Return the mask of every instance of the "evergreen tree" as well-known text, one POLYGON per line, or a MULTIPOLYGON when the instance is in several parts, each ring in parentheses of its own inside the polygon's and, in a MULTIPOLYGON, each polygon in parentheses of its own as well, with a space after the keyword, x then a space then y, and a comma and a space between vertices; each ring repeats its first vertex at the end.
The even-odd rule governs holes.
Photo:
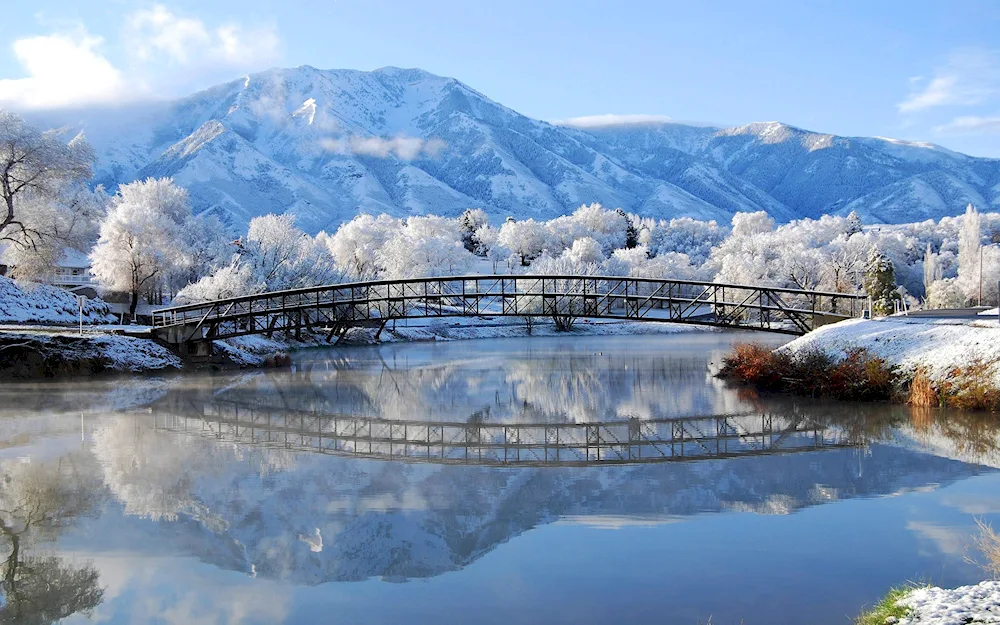
POLYGON ((860 218, 856 212, 852 210, 847 217, 847 230, 846 235, 849 237, 855 234, 862 232, 861 222, 860 218))
POLYGON ((885 316, 894 313, 894 302, 900 298, 897 288, 893 263, 878 248, 872 248, 867 261, 863 282, 864 290, 871 300, 873 315, 885 316))
POLYGON ((468 208, 458 217, 458 224, 461 235, 463 245, 468 252, 476 253, 477 243, 475 239, 475 232, 481 227, 488 224, 488 217, 483 209, 476 209, 468 208))
POLYGON ((626 223, 626 234, 625 249, 633 249, 639 245, 638 235, 638 231, 635 226, 633 221, 622 208, 618 208, 615 212, 625 219, 626 223))

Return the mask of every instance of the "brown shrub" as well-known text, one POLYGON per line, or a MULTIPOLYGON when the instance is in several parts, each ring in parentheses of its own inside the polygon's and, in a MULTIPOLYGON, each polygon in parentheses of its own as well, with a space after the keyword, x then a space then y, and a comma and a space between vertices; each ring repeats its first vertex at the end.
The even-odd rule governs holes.
POLYGON ((980 410, 997 411, 1000 407, 1000 390, 997 386, 989 364, 977 359, 964 368, 955 369, 949 373, 949 379, 943 386, 942 393, 946 403, 950 406, 963 410, 980 410))
POLYGON ((941 398, 940 394, 935 386, 932 382, 925 368, 918 368, 910 384, 909 393, 906 403, 916 407, 938 407, 941 403, 941 398))
POLYGON ((891 399, 899 379, 897 368, 888 364, 885 360, 871 354, 866 350, 858 348, 850 351, 845 358, 832 366, 826 379, 826 393, 839 399, 869 401, 891 399))
POLYGON ((788 390, 795 393, 813 396, 830 396, 846 400, 879 400, 890 399, 894 394, 899 378, 896 368, 879 358, 862 349, 852 350, 842 361, 836 361, 829 355, 819 349, 800 353, 792 356, 784 352, 776 352, 755 342, 735 345, 733 352, 723 360, 720 376, 745 382, 761 390, 788 390))
POLYGON ((741 343, 735 345, 732 353, 723 359, 723 366, 719 373, 720 377, 733 378, 753 385, 762 390, 775 390, 781 387, 783 379, 790 369, 790 358, 785 354, 777 354, 770 348, 757 343, 741 343))

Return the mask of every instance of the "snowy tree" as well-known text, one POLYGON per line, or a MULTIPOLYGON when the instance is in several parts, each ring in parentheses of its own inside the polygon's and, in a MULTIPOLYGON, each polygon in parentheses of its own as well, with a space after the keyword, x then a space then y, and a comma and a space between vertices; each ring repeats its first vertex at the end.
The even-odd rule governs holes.
POLYGON ((522 266, 527 266, 531 260, 540 255, 544 248, 546 237, 545 226, 532 219, 521 221, 507 220, 499 230, 498 242, 518 258, 522 266))
POLYGON ((748 237, 765 233, 773 230, 775 222, 766 212, 762 211, 748 213, 746 212, 740 212, 733 215, 732 222, 732 237, 748 237))
POLYGON ((403 226, 400 221, 385 214, 374 217, 363 214, 341 225, 333 236, 322 233, 317 236, 327 247, 338 265, 352 280, 369 280, 379 275, 381 271, 378 261, 378 252, 390 239, 397 235, 403 226))
POLYGON ((129 315, 134 316, 140 296, 151 292, 169 282, 174 273, 184 266, 187 233, 183 229, 191 215, 187 192, 168 178, 155 179, 150 178, 121 186, 105 219, 101 224, 99 240, 91 254, 92 270, 104 289, 130 294, 129 315))
POLYGON ((489 223, 487 214, 481 209, 474 209, 470 208, 465 210, 458 218, 458 224, 464 246, 469 252, 476 253, 477 249, 475 234, 479 229, 489 223))
POLYGON ((13 268, 13 278, 41 281, 52 276, 57 265, 69 250, 74 250, 84 255, 92 248, 98 237, 100 224, 106 213, 110 199, 101 186, 91 191, 83 182, 74 181, 62 185, 58 191, 48 196, 33 194, 22 198, 21 202, 24 224, 27 232, 40 232, 46 235, 32 238, 26 237, 23 232, 14 232, 12 238, 20 240, 19 244, 9 244, 3 252, 3 261, 13 268))
POLYGON ((41 132, 25 123, 23 119, 0 109, 0 236, 0 245, 5 245, 4 261, 15 267, 21 277, 38 277, 50 271, 65 247, 83 248, 93 243, 90 238, 104 208, 103 191, 91 192, 84 183, 90 178, 94 154, 82 136, 77 136, 67 144, 54 132, 41 132))
POLYGON ((638 234, 633 218, 627 214, 620 208, 616 210, 617 214, 625 219, 627 224, 626 228, 625 247, 627 249, 631 249, 636 247, 639 245, 638 234))
POLYGON ((973 205, 969 204, 963 217, 958 244, 958 274, 959 284, 967 301, 978 301, 981 281, 983 277, 982 272, 980 252, 981 248, 981 224, 980 215, 973 205))
POLYGON ((957 278, 944 278, 935 281, 927 288, 926 299, 926 307, 929 309, 941 309, 958 308, 965 305, 965 296, 958 283, 957 278))
POLYGON ((472 264, 473 256, 463 245, 457 224, 451 220, 436 216, 408 217, 403 228, 381 248, 377 256, 387 278, 410 278, 461 274, 472 264))
POLYGON ((504 261, 511 255, 511 251, 501 244, 499 240, 499 230, 487 224, 477 229, 474 235, 476 243, 476 254, 485 257, 491 262, 495 274, 499 263, 504 261))
POLYGON ((279 215, 269 214, 251 219, 246 237, 240 240, 237 245, 240 262, 248 265, 256 281, 271 291, 308 287, 339 282, 341 275, 325 247, 317 240, 295 226, 295 216, 291 214, 279 215))
POLYGON ((862 226, 860 218, 856 211, 852 210, 847 217, 847 229, 845 235, 849 237, 862 232, 862 226))
POLYGON ((251 219, 247 234, 235 242, 236 252, 230 263, 181 290, 176 297, 177 303, 205 301, 266 292, 311 287, 342 282, 343 274, 328 251, 327 244, 318 237, 311 237, 295 226, 295 217, 291 214, 279 215, 269 214, 251 219))
POLYGON ((939 261, 939 256, 933 252, 931 244, 928 242, 925 252, 923 264, 923 282, 925 289, 925 293, 929 292, 931 285, 935 282, 943 278, 942 268, 939 261))
POLYGON ((215 272, 228 263, 236 250, 235 237, 223 223, 214 215, 202 214, 187 221, 184 228, 187 233, 181 270, 176 274, 174 286, 177 290, 215 272))
POLYGON ((867 262, 863 286, 871 301, 873 314, 880 315, 887 315, 895 312, 894 301, 899 299, 893 264, 878 248, 872 248, 867 262))
POLYGON ((590 264, 600 264, 605 258, 601 245, 594 239, 590 237, 585 237, 575 240, 569 250, 564 251, 564 256, 570 260, 574 265, 582 266, 590 264))

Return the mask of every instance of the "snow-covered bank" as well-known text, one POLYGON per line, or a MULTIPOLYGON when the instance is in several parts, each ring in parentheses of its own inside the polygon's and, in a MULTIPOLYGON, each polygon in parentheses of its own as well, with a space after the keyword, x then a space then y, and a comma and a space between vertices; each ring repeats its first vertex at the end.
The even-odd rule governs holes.
POLYGON ((899 620, 899 625, 917 624, 924 625, 955 625, 1000 623, 1000 581, 986 581, 976 585, 960 587, 955 589, 944 589, 936 587, 919 588, 912 591, 896 604, 907 607, 911 610, 907 616, 899 620))
POLYGON ((1000 328, 995 323, 973 320, 945 320, 891 317, 887 318, 850 320, 822 327, 779 348, 791 354, 803 353, 813 350, 820 350, 838 358, 842 357, 851 350, 862 348, 896 366, 905 374, 912 374, 918 369, 923 369, 932 380, 943 380, 955 369, 966 367, 976 361, 989 365, 995 377, 1000 381, 1000 328))
POLYGON ((155 371, 182 368, 182 361, 175 353, 151 340, 120 335, 91 333, 83 336, 72 333, 35 332, 25 331, 0 333, 0 379, 22 379, 60 377, 70 375, 88 375, 97 373, 155 371))
MULTIPOLYGON (((6 277, 0 276, 0 323, 77 323, 79 319, 79 312, 76 295, 64 289, 49 285, 18 282, 6 277)), ((109 304, 99 299, 88 299, 83 311, 83 323, 114 323, 118 318, 112 314, 109 304)))

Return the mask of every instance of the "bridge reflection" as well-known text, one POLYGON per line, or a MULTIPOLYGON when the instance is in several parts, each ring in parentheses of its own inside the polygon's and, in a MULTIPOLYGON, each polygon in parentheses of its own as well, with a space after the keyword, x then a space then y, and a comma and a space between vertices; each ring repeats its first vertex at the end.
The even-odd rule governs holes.
POLYGON ((331 455, 432 463, 496 466, 575 466, 652 463, 796 453, 852 446, 853 438, 842 430, 826 426, 805 417, 786 417, 765 413, 732 414, 649 420, 635 418, 611 421, 575 423, 495 423, 478 421, 475 417, 466 422, 390 419, 341 414, 326 414, 228 401, 153 404, 155 428, 217 439, 238 444, 331 455))

